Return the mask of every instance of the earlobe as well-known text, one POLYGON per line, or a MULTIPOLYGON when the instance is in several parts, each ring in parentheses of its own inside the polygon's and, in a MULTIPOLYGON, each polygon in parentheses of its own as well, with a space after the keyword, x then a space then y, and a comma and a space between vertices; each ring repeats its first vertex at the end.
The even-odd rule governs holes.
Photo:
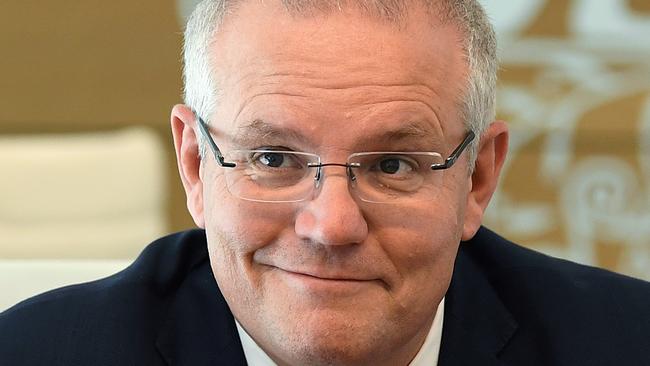
POLYGON ((501 169, 506 157, 508 146, 508 129, 506 123, 502 121, 494 121, 482 135, 477 155, 474 172, 471 177, 471 190, 468 195, 463 227, 462 240, 465 241, 471 239, 479 229, 482 221, 484 212, 493 194, 496 189, 501 169))
POLYGON ((187 198, 187 207, 194 221, 198 227, 205 228, 203 200, 203 186, 200 173, 201 165, 201 161, 198 150, 198 143, 195 131, 195 116, 191 109, 185 105, 177 105, 172 109, 171 120, 171 125, 178 167, 180 176, 187 198))

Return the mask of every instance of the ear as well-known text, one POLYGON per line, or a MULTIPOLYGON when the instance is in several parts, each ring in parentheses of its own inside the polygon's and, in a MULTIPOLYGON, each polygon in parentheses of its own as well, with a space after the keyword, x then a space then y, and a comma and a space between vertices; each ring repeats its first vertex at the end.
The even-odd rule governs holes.
POLYGON ((203 200, 203 186, 200 173, 201 165, 199 154, 197 138, 195 132, 195 116, 191 109, 185 105, 177 105, 173 107, 171 115, 171 125, 178 167, 181 179, 187 198, 187 207, 196 225, 201 228, 205 228, 203 200))
POLYGON ((497 186, 498 179, 507 153, 508 145, 508 129, 506 123, 502 121, 494 121, 487 129, 481 137, 475 165, 474 171, 471 177, 471 190, 468 195, 463 228, 462 239, 464 241, 471 239, 478 230, 481 224, 484 212, 497 186))

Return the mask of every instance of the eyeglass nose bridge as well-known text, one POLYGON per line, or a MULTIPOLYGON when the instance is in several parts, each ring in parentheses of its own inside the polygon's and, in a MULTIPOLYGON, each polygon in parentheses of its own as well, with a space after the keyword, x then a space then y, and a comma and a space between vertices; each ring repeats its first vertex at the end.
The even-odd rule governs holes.
POLYGON ((351 181, 353 182, 356 180, 356 176, 351 168, 359 168, 361 164, 357 163, 344 163, 346 164, 340 163, 308 163, 307 166, 311 168, 316 168, 316 173, 314 177, 317 187, 322 177, 322 168, 328 166, 338 166, 346 168, 346 173, 351 181))

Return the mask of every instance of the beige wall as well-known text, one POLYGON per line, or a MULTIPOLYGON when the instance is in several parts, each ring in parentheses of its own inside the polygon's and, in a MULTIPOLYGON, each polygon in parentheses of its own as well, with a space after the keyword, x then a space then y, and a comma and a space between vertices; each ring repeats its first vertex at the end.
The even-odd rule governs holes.
POLYGON ((49 2, 34 0, 11 0, 2 2, 0 14, 0 115, 0 134, 13 134, 54 132, 58 133, 117 129, 124 126, 141 125, 150 127, 155 131, 166 148, 166 157, 169 161, 168 179, 169 183, 167 216, 170 230, 179 230, 192 225, 184 207, 183 198, 174 168, 170 134, 168 130, 169 112, 172 105, 180 101, 181 83, 180 58, 181 37, 175 2, 170 0, 114 1, 80 0, 49 2))

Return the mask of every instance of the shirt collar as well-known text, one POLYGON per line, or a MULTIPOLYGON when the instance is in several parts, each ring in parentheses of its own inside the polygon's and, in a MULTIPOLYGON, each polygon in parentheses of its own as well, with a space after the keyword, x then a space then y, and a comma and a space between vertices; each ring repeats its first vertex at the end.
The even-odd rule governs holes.
MULTIPOLYGON (((409 366, 437 365, 442 336, 444 313, 444 297, 438 306, 434 320, 427 336, 419 351, 414 358, 409 364, 409 366)), ((269 357, 244 329, 235 318, 236 327, 240 338, 247 363, 251 366, 277 366, 275 362, 269 357)))
POLYGON ((437 309, 434 320, 428 334, 421 348, 409 365, 410 366, 421 366, 425 365, 429 366, 431 365, 436 366, 438 363, 438 359, 442 336, 444 313, 444 305, 445 301, 444 296, 437 309))
POLYGON ((269 357, 244 329, 236 319, 235 320, 236 326, 241 340, 242 346, 247 363, 250 366, 277 366, 275 362, 269 357))

